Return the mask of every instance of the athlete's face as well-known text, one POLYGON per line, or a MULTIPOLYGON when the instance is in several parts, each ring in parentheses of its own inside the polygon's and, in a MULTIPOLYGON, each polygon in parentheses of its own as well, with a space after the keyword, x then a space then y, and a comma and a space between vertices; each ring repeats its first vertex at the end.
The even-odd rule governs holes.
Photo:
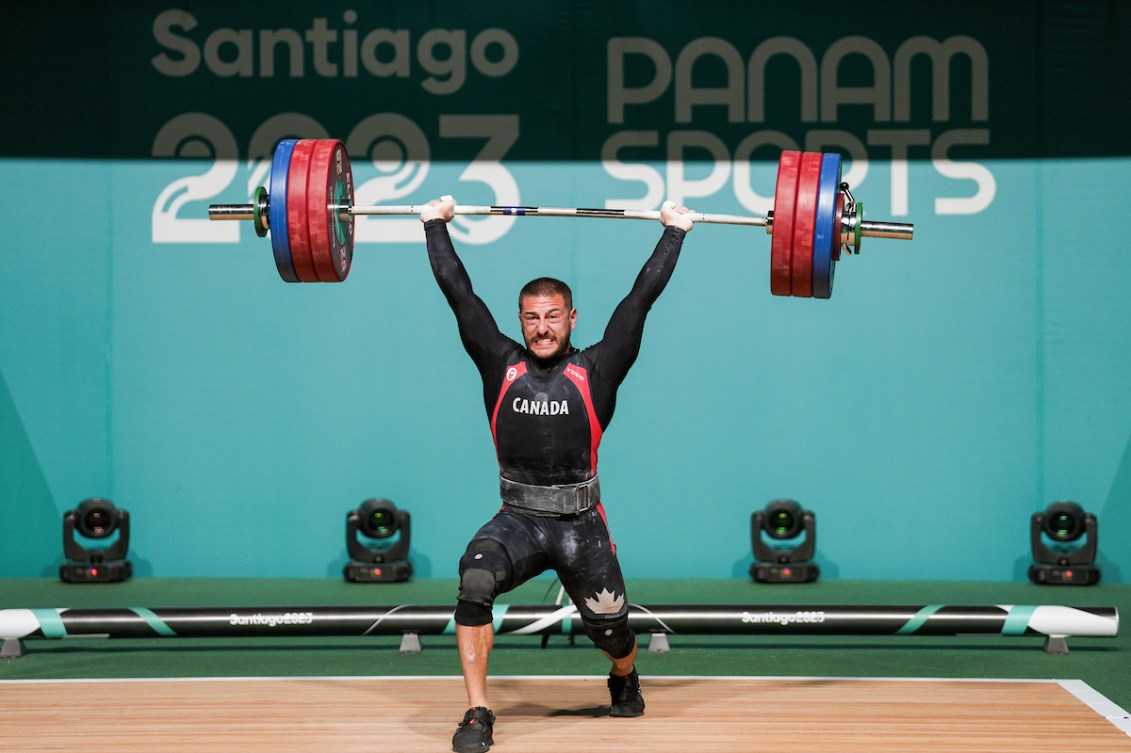
POLYGON ((566 309, 564 298, 560 293, 547 296, 527 296, 522 299, 519 314, 527 349, 535 356, 542 359, 551 359, 567 352, 570 347, 570 335, 576 324, 576 309, 566 309))

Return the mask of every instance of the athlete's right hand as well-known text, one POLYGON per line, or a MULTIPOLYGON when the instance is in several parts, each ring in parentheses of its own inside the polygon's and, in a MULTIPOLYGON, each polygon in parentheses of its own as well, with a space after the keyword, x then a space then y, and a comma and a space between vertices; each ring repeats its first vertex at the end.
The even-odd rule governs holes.
POLYGON ((435 199, 429 202, 420 213, 420 218, 423 223, 433 219, 441 219, 446 222, 450 222, 454 216, 456 203, 453 197, 449 195, 445 195, 439 199, 435 199))

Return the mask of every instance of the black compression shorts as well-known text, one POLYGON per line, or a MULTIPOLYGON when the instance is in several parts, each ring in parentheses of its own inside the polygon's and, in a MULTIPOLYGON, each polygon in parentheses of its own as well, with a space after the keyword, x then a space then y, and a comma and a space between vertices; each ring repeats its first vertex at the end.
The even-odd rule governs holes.
POLYGON ((487 538, 496 541, 505 548, 512 566, 511 578, 499 587, 500 593, 508 591, 548 570, 554 570, 587 626, 598 626, 626 615, 628 611, 624 580, 605 518, 603 507, 599 504, 577 515, 551 516, 530 514, 506 505, 474 535, 474 539, 487 538))

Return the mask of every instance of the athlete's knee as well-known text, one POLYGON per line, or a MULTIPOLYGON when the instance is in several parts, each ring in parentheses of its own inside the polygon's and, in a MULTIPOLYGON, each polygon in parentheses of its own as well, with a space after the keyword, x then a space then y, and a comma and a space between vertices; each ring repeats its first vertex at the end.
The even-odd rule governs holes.
POLYGON ((511 576, 511 563, 504 547, 494 539, 478 538, 470 543, 459 564, 460 578, 459 595, 454 617, 457 624, 473 626, 486 624, 492 622, 492 609, 495 597, 501 592, 511 576))
POLYGON ((621 659, 631 654, 636 641, 635 633, 628 626, 628 613, 608 619, 594 620, 583 620, 584 627, 587 635, 597 647, 614 659, 621 659))

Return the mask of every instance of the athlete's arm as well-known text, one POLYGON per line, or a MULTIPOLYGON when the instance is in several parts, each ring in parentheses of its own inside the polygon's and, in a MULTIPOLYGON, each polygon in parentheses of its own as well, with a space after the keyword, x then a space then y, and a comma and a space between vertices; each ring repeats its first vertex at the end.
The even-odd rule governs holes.
POLYGON ((461 339, 466 350, 481 370, 490 362, 490 356, 510 342, 500 331, 487 306, 475 292, 466 269, 456 253, 447 228, 447 223, 454 215, 454 201, 449 197, 431 202, 421 214, 430 264, 437 282, 456 317, 461 339))
POLYGON ((630 292, 614 310, 599 346, 600 350, 599 368, 604 378, 614 384, 620 384, 637 357, 642 339, 645 319, 651 307, 665 288, 675 268, 684 238, 693 225, 686 208, 667 203, 661 211, 660 221, 666 226, 653 252, 639 273, 630 292))

